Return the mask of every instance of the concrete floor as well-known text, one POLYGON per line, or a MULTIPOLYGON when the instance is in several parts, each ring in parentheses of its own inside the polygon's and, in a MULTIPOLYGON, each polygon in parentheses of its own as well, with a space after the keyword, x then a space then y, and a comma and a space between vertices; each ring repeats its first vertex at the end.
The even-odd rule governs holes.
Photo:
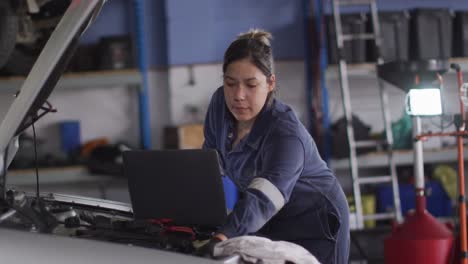
POLYGON ((384 239, 391 234, 391 227, 383 226, 371 229, 351 231, 350 259, 350 263, 384 263, 384 239))

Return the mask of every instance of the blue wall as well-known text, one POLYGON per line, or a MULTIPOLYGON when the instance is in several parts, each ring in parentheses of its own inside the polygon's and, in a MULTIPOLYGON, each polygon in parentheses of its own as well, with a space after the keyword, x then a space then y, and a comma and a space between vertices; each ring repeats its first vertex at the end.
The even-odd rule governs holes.
POLYGON ((295 59, 303 57, 302 26, 302 0, 259 0, 255 1, 247 0, 204 0, 200 1, 186 0, 173 0, 167 1, 169 64, 184 64, 214 62, 222 61, 224 51, 230 43, 240 32, 244 32, 251 28, 261 28, 271 31, 275 39, 273 45, 276 57, 280 59, 295 59))
MULTIPOLYGON (((217 62, 222 61, 224 51, 236 35, 253 27, 263 28, 272 32, 274 37, 273 46, 276 59, 298 59, 303 58, 304 51, 303 36, 303 5, 302 0, 200 0, 196 1, 190 0, 168 0, 166 5, 168 41, 168 55, 170 64, 187 64, 217 62)), ((454 9, 463 9, 468 10, 468 0, 378 0, 379 10, 399 10, 417 7, 442 7, 454 9)))
POLYGON ((145 19, 145 26, 147 29, 148 52, 149 60, 149 64, 154 67, 155 66, 164 66, 168 65, 167 39, 166 14, 166 0, 146 0, 145 19))
POLYGON ((106 3, 102 9, 100 14, 92 26, 88 28, 81 38, 81 43, 93 43, 98 42, 101 36, 112 35, 117 35, 128 34, 130 31, 130 20, 128 8, 128 0, 111 0, 106 3))
MULTIPOLYGON (((271 31, 274 37, 273 46, 276 59, 298 59, 303 57, 304 51, 303 41, 302 0, 168 0, 145 0, 145 13, 148 47, 148 53, 151 67, 158 66, 218 62, 222 61, 224 51, 237 34, 254 27, 262 28, 271 31)), ((105 35, 127 34, 134 32, 132 7, 130 0, 109 0, 95 23, 83 36, 83 42, 87 43, 98 41, 99 37, 105 35)), ((378 0, 379 9, 384 11, 408 9, 418 7, 425 7, 448 8, 455 10, 468 10, 468 0, 378 0)))
MULTIPOLYGON (((102 36, 131 34, 134 35, 135 31, 134 17, 133 0, 109 0, 101 11, 101 13, 93 24, 84 34, 81 40, 82 43, 97 43, 102 36)), ((144 0, 145 30, 148 50, 147 54, 149 58, 149 63, 152 67, 157 66, 163 66, 168 65, 167 55, 166 25, 165 4, 165 0, 144 0)))

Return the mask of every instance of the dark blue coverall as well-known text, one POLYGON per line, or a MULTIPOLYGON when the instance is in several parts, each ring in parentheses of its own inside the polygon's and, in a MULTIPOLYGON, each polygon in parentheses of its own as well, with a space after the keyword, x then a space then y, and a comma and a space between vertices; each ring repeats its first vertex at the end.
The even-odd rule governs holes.
POLYGON ((226 222, 218 231, 230 238, 243 235, 254 234, 267 237, 273 240, 286 240, 300 245, 309 250, 321 263, 348 263, 349 247, 349 210, 344 193, 336 178, 319 155, 313 139, 289 106, 276 99, 270 104, 266 104, 257 117, 249 134, 245 137, 232 149, 231 147, 236 134, 234 118, 226 107, 222 86, 216 91, 212 97, 205 121, 205 137, 204 148, 216 149, 220 155, 221 165, 225 174, 234 182, 242 194, 226 222))

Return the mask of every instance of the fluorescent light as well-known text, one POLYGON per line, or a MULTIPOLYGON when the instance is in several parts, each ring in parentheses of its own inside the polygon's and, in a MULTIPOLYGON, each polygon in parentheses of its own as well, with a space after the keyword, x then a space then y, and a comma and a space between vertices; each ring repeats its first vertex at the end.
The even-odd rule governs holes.
POLYGON ((418 88, 416 89, 410 89, 407 95, 406 105, 407 109, 407 114, 415 116, 427 116, 442 115, 442 109, 441 96, 440 89, 436 88, 418 88))

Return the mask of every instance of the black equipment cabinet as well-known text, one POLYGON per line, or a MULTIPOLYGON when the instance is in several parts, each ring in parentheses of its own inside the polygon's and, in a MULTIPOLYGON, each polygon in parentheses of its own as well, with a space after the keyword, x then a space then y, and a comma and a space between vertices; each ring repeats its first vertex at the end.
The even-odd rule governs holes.
MULTIPOLYGON (((405 61, 409 59, 409 40, 410 18, 409 13, 405 11, 398 12, 379 12, 379 18, 382 41, 381 50, 381 54, 384 61, 395 61, 393 60, 405 61)), ((369 47, 370 55, 370 61, 376 61, 377 54, 375 48, 373 46, 369 47)), ((368 27, 371 27, 371 23, 368 23, 368 27)))
POLYGON ((468 11, 460 11, 456 13, 454 21, 454 30, 453 32, 454 36, 453 40, 454 40, 453 46, 454 50, 453 57, 468 57, 468 11))
POLYGON ((411 14, 410 45, 410 59, 416 60, 433 59, 449 59, 452 55, 452 42, 453 24, 451 12, 447 9, 414 9, 411 14))
MULTIPOLYGON (((342 30, 343 34, 362 34, 366 33, 366 25, 367 17, 365 13, 360 13, 356 14, 346 14, 341 17, 342 30)), ((366 60, 366 40, 353 40, 351 41, 346 41, 344 45, 344 56, 347 63, 364 63, 366 60)), ((337 50, 333 16, 327 16, 326 19, 327 28, 328 48, 328 59, 330 64, 337 64, 339 59, 337 50)))

